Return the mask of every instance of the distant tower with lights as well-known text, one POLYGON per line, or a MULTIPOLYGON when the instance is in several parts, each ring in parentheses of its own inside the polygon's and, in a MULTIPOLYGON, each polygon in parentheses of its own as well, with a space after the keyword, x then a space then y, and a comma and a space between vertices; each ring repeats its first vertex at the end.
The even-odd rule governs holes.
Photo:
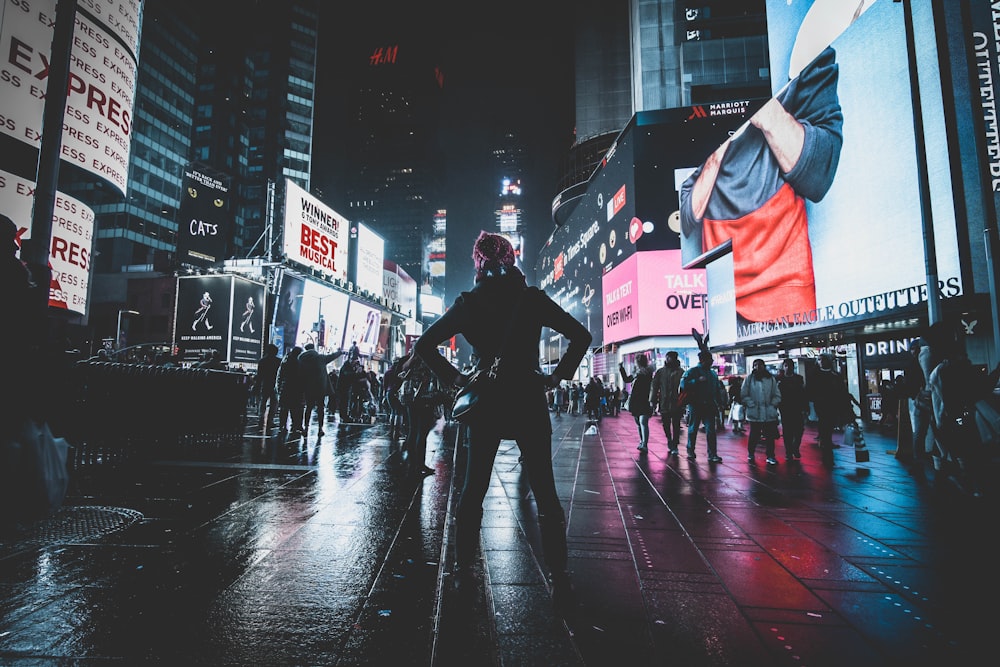
POLYGON ((524 145, 513 131, 505 130, 499 138, 492 151, 495 177, 500 186, 495 213, 496 232, 505 236, 510 241, 521 264, 524 265, 523 254, 524 227, 521 178, 525 152, 524 145))

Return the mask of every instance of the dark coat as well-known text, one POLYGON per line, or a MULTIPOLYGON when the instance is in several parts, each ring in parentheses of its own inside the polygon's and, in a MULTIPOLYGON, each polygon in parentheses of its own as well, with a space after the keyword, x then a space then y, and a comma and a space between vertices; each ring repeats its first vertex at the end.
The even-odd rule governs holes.
POLYGON ((628 404, 628 410, 633 416, 652 415, 652 406, 650 399, 653 375, 651 367, 639 367, 634 375, 629 375, 625 372, 624 367, 620 366, 620 371, 625 382, 631 383, 628 404))
POLYGON ((539 343, 544 326, 562 334, 569 340, 569 345, 553 373, 564 379, 572 378, 593 337, 586 328, 538 288, 525 286, 523 275, 515 271, 504 275, 483 278, 472 290, 462 293, 445 313, 425 331, 415 344, 414 352, 425 361, 444 386, 451 386, 460 373, 437 349, 440 344, 459 334, 473 347, 480 369, 488 369, 496 356, 504 349, 497 385, 504 400, 504 413, 511 418, 505 420, 504 436, 514 438, 520 433, 530 435, 540 429, 550 434, 551 428, 543 378, 539 364, 539 343), (514 324, 509 326, 518 300, 524 295, 514 324), (509 328, 510 338, 505 347, 505 338, 509 328))
POLYGON ((342 351, 335 352, 330 354, 320 354, 316 349, 307 349, 300 354, 298 360, 301 373, 303 391, 306 397, 316 400, 326 397, 330 393, 329 380, 327 365, 342 355, 342 351))

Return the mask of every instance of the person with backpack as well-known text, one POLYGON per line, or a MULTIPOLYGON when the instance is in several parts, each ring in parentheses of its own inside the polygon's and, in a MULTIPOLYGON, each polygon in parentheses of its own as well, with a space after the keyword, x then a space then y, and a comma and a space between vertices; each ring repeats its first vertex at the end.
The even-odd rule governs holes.
POLYGON ((651 385, 650 403, 659 407, 662 426, 668 443, 668 456, 677 456, 680 438, 681 419, 684 411, 678 400, 681 380, 685 370, 681 368, 677 352, 672 350, 666 353, 666 358, 663 366, 654 373, 651 385))
POLYGON ((687 457, 690 461, 696 460, 695 444, 698 431, 701 424, 705 425, 709 463, 721 463, 723 459, 717 452, 717 438, 716 434, 717 416, 721 408, 719 401, 721 382, 712 367, 713 355, 709 350, 703 350, 698 355, 699 363, 684 373, 681 382, 681 391, 686 395, 690 414, 688 426, 687 457))

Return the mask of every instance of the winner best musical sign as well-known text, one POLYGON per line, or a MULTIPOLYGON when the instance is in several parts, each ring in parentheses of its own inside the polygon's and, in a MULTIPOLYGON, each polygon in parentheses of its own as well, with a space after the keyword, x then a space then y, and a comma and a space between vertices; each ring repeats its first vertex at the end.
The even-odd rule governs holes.
MULTIPOLYGON (((61 158, 111 183, 124 194, 126 190, 136 78, 140 4, 138 0, 78 0, 70 60, 69 78, 61 150, 61 158)), ((56 12, 56 0, 1 0, 4 4, 0 37, 0 131, 37 148, 41 143, 43 111, 46 97, 56 12)))
POLYGON ((346 282, 347 276, 349 221, 328 207, 290 180, 286 180, 285 214, 284 221, 284 251, 287 258, 318 270, 330 279, 338 278, 346 282))

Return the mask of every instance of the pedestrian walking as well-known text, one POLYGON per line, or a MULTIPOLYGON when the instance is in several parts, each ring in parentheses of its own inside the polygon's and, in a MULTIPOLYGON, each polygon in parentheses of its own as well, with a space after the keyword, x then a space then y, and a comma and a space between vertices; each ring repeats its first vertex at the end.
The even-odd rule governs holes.
POLYGON ((440 388, 439 382, 424 361, 419 357, 411 356, 403 366, 405 377, 401 390, 406 395, 409 417, 409 426, 402 447, 403 456, 411 471, 423 475, 434 475, 434 469, 426 465, 426 447, 429 434, 435 425, 443 415, 443 405, 446 393, 440 388))
POLYGON ((628 402, 628 410, 637 424, 639 439, 637 449, 644 452, 648 450, 649 432, 649 419, 652 412, 652 406, 650 399, 653 373, 646 354, 641 352, 636 358, 636 370, 634 374, 628 374, 623 364, 619 364, 619 371, 624 382, 631 384, 628 402))
POLYGON ((778 436, 778 424, 779 418, 778 407, 782 398, 777 381, 768 369, 763 359, 754 359, 752 366, 752 370, 743 383, 741 390, 741 401, 745 410, 745 418, 749 425, 749 431, 747 443, 748 463, 755 463, 755 452, 758 442, 763 440, 765 446, 766 464, 777 465, 775 454, 775 442, 778 436))
POLYGON ((717 454, 717 438, 716 427, 720 409, 719 398, 721 382, 712 367, 714 357, 710 351, 702 350, 698 354, 699 363, 684 373, 681 382, 681 388, 689 397, 689 414, 688 425, 687 458, 692 461, 697 460, 695 448, 698 430, 703 423, 705 427, 709 463, 720 463, 724 460, 717 454))
POLYGON ((817 426, 822 464, 828 467, 833 466, 833 449, 838 446, 833 441, 834 429, 856 419, 852 403, 857 404, 856 399, 850 394, 844 381, 836 370, 833 357, 828 352, 820 355, 819 368, 808 381, 807 394, 812 402, 817 416, 817 426))
POLYGON ((785 449, 786 461, 792 461, 801 459, 801 442, 803 437, 806 419, 809 412, 809 408, 803 376, 795 373, 795 363, 793 359, 783 359, 782 364, 783 373, 778 380, 778 387, 780 394, 780 403, 778 407, 781 426, 781 432, 785 449))
POLYGON ((678 401, 681 379, 684 373, 679 361, 679 357, 676 351, 671 350, 666 353, 664 365, 655 371, 651 384, 651 392, 650 401, 654 406, 658 406, 663 430, 668 444, 668 456, 677 456, 680 438, 680 429, 683 410, 678 401))
POLYGON ((728 382, 728 389, 730 408, 730 419, 732 423, 734 433, 745 434, 744 423, 744 407, 741 401, 740 395, 744 378, 739 375, 734 375, 729 377, 728 382))
POLYGON ((298 359, 304 348, 295 345, 285 356, 279 368, 277 379, 279 407, 279 429, 284 432, 289 425, 291 434, 298 435, 303 434, 304 416, 304 390, 302 380, 302 375, 298 359))
POLYGON ((258 414, 262 430, 267 431, 273 426, 279 410, 277 403, 277 375, 282 360, 278 355, 279 349, 274 343, 268 343, 265 347, 265 351, 259 361, 253 384, 253 390, 257 398, 258 406, 258 414))
POLYGON ((327 368, 328 364, 343 355, 343 350, 327 354, 318 353, 313 343, 307 343, 298 358, 298 363, 300 368, 304 401, 304 407, 303 428, 307 427, 311 423, 312 413, 315 411, 319 427, 317 435, 322 437, 325 433, 323 428, 325 413, 325 405, 327 397, 330 393, 329 376, 327 368))
POLYGON ((555 610, 567 614, 576 604, 567 565, 566 517, 556 490, 552 465, 551 438, 552 428, 544 390, 573 377, 593 338, 587 329, 540 289, 527 286, 523 273, 516 267, 514 249, 504 236, 482 232, 474 243, 475 287, 459 296, 450 308, 419 337, 414 348, 444 386, 463 385, 467 379, 438 350, 438 346, 459 333, 473 346, 481 370, 488 370, 502 353, 495 391, 497 414, 470 424, 467 470, 456 516, 455 541, 457 582, 469 582, 479 544, 483 505, 501 438, 516 440, 523 459, 523 464, 537 508, 540 538, 555 610), (541 332, 545 327, 563 335, 570 343, 551 375, 541 374, 537 354, 541 332))

